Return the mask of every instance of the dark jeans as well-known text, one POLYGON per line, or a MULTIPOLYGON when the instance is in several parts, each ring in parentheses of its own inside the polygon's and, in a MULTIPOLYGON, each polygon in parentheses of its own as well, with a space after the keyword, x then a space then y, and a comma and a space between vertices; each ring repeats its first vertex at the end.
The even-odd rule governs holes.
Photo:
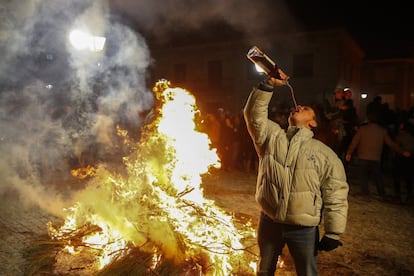
POLYGON ((383 176, 381 172, 381 161, 366 160, 362 159, 358 159, 357 164, 359 173, 358 176, 361 189, 361 192, 367 195, 369 194, 369 181, 371 176, 373 177, 375 182, 377 191, 380 196, 385 197, 385 190, 384 185, 383 176))
POLYGON ((286 243, 290 253, 294 261, 297 274, 300 276, 304 276, 317 275, 317 246, 319 239, 319 234, 318 227, 308 227, 293 225, 282 224, 272 221, 269 217, 262 213, 261 212, 258 228, 258 241, 260 252, 260 257, 257 275, 260 276, 273 276, 276 270, 278 258, 281 254, 286 243))

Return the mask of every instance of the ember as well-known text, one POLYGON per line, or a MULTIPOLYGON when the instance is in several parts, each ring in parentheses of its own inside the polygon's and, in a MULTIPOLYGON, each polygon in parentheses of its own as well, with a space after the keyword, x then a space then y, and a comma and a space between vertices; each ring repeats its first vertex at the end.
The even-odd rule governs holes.
POLYGON ((188 91, 178 88, 171 88, 169 82, 161 80, 153 88, 157 101, 151 120, 142 130, 141 138, 130 155, 123 158, 126 169, 126 174, 117 174, 101 165, 91 171, 91 168, 77 171, 80 177, 90 176, 87 187, 78 194, 75 205, 65 210, 67 215, 63 224, 59 227, 54 227, 49 223, 50 237, 66 246, 56 256, 55 273, 65 274, 65 270, 88 270, 88 273, 103 272, 123 274, 119 270, 137 275, 152 273, 160 275, 254 275, 256 258, 251 249, 255 244, 255 232, 250 221, 241 222, 215 205, 214 201, 204 198, 201 186, 203 174, 209 173, 209 169, 220 167, 220 162, 215 149, 211 148, 209 137, 204 133, 198 132, 194 117, 199 113, 194 98, 188 91), (74 267, 75 260, 79 260, 80 256, 89 263, 74 267))

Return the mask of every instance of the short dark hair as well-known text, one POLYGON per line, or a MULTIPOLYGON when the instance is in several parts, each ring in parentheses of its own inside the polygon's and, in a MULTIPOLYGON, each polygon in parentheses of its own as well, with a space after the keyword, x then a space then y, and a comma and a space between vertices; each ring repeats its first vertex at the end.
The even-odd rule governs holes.
POLYGON ((316 123, 316 127, 313 129, 315 129, 322 124, 325 115, 324 108, 322 105, 322 104, 315 103, 310 106, 313 110, 315 115, 314 114, 314 119, 316 123))

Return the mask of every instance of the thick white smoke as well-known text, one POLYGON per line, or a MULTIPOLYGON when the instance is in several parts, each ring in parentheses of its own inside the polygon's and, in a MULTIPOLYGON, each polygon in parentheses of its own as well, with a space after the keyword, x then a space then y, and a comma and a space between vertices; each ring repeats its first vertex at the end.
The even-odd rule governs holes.
POLYGON ((257 1, 239 0, 224 1, 218 0, 199 1, 151 0, 136 1, 128 0, 76 0, 72 1, 56 0, 1 0, 0 13, 2 20, 0 27, 0 49, 2 56, 0 68, 0 153, 2 157, 0 164, 0 194, 11 190, 18 191, 21 198, 46 208, 50 211, 61 210, 66 203, 57 203, 66 198, 72 187, 64 186, 65 181, 62 177, 74 167, 82 167, 97 159, 101 160, 121 150, 114 144, 115 125, 119 125, 137 135, 143 120, 142 115, 152 107, 153 95, 149 88, 154 84, 148 82, 152 60, 144 33, 160 39, 181 31, 204 31, 205 26, 213 22, 223 22, 248 37, 267 30, 273 31, 294 25, 287 22, 288 16, 284 2, 268 0, 257 1), (69 43, 69 32, 76 28, 107 38, 102 52, 94 52, 76 49, 69 43))
POLYGON ((148 68, 151 62, 150 53, 144 38, 127 26, 119 23, 110 11, 109 6, 105 1, 90 1, 36 0, 16 1, 2 0, 0 11, 2 22, 0 26, 0 49, 2 56, 0 68, 0 153, 2 157, 0 163, 0 194, 16 190, 23 202, 36 203, 52 212, 61 210, 65 196, 71 187, 56 186, 57 182, 65 183, 64 176, 69 174, 71 168, 87 165, 86 156, 99 146, 99 154, 115 152, 114 131, 116 123, 133 132, 138 132, 142 122, 141 113, 151 108, 153 96, 146 82, 148 68), (69 33, 75 27, 107 38, 103 52, 80 51, 73 48, 68 39, 69 33))

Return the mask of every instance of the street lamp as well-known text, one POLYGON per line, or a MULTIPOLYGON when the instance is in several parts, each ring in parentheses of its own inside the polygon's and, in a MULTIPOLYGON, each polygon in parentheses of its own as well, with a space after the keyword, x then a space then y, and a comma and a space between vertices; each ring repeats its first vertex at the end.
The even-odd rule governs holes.
POLYGON ((105 44, 106 38, 101 36, 94 36, 86 32, 79 30, 74 30, 70 32, 69 36, 69 40, 73 47, 78 50, 88 50, 92 52, 98 52, 103 50, 105 44))

